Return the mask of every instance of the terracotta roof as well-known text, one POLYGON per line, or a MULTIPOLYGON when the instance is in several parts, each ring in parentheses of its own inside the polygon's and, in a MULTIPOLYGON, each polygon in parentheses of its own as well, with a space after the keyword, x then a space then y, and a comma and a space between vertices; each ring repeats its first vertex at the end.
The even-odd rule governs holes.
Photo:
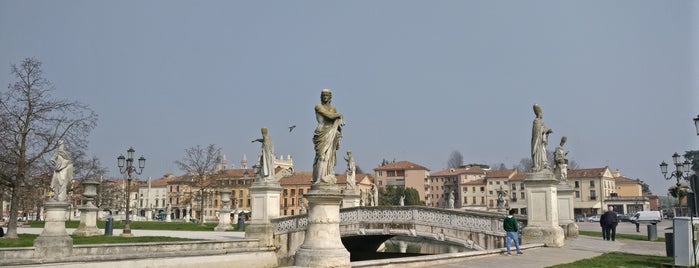
POLYGON ((425 167, 408 161, 402 161, 398 162, 392 163, 386 165, 375 168, 374 171, 393 170, 425 170, 429 171, 430 170, 425 167))
POLYGON ((245 172, 247 171, 250 178, 254 178, 255 174, 253 169, 249 168, 250 169, 228 169, 224 170, 219 174, 217 175, 224 177, 234 177, 232 178, 244 177, 245 172))
POLYGON ((615 183, 620 184, 640 184, 637 180, 629 178, 622 176, 617 176, 619 177, 615 177, 615 183))
POLYGON ((442 170, 431 174, 430 173, 430 177, 435 177, 454 176, 458 175, 465 174, 477 175, 486 174, 486 170, 483 169, 477 166, 470 166, 468 167, 458 168, 442 170))
MULTIPOLYGON (((152 187, 160 187, 167 186, 168 182, 169 182, 177 178, 178 177, 173 176, 169 176, 169 177, 160 178, 152 181, 151 184, 152 187)), ((147 187, 147 184, 146 185, 147 187)))
POLYGON ((515 174, 516 174, 516 170, 514 169, 510 170, 494 170, 486 171, 486 177, 489 178, 509 178, 515 174))
POLYGON ((283 185, 310 185, 311 184, 312 172, 295 172, 291 177, 287 177, 283 178, 280 179, 280 184, 283 185))
POLYGON ((609 167, 602 167, 602 168, 580 169, 569 169, 568 172, 568 178, 596 178, 601 177, 608 168, 609 167))
POLYGON ((524 181, 524 180, 526 177, 526 173, 519 173, 519 172, 515 174, 508 180, 511 181, 524 181))
MULTIPOLYGON (((346 184, 347 175, 345 174, 340 174, 336 175, 337 184, 346 184)), ((356 183, 354 184, 358 184, 364 177, 368 176, 368 174, 355 174, 355 179, 356 183)))

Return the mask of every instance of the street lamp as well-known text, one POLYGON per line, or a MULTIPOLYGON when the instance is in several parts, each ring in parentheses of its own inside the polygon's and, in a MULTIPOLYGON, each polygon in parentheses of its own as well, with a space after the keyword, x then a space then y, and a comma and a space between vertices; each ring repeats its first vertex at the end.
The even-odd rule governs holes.
POLYGON ((117 158, 119 170, 121 174, 126 174, 128 183, 126 192, 127 196, 126 211, 126 220, 125 225, 123 229, 122 236, 131 236, 130 220, 129 216, 130 196, 130 185, 132 178, 132 173, 141 174, 145 164, 146 159, 142 155, 138 160, 138 168, 141 170, 137 170, 133 165, 134 160, 133 156, 135 151, 131 146, 127 151, 127 158, 121 155, 117 158))
MULTIPOLYGON (((691 163, 687 159, 683 162, 681 161, 680 156, 676 151, 672 156, 673 162, 675 166, 675 171, 670 173, 669 177, 667 176, 668 170, 668 164, 663 161, 660 165, 661 172, 666 180, 670 180, 674 177, 677 181, 675 186, 679 192, 681 186, 680 179, 689 179, 689 175, 691 167, 691 163)), ((681 197, 678 193, 678 202, 681 206, 681 197)))

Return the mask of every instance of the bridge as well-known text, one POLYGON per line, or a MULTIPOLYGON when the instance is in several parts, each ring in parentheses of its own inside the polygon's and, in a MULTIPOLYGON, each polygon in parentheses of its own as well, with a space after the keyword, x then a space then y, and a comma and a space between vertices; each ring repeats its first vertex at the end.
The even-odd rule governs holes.
MULTIPOLYGON (((454 210, 431 208, 419 206, 375 207, 356 207, 340 209, 340 230, 343 244, 350 253, 363 252, 375 252, 383 242, 395 236, 403 236, 416 237, 457 244, 473 250, 485 250, 505 247, 505 233, 503 229, 504 213, 500 213, 472 210, 454 210)), ((274 229, 274 238, 280 263, 288 263, 296 251, 303 242, 308 221, 306 215, 296 215, 271 220, 274 229)), ((526 223, 526 218, 517 218, 522 224, 526 223)))

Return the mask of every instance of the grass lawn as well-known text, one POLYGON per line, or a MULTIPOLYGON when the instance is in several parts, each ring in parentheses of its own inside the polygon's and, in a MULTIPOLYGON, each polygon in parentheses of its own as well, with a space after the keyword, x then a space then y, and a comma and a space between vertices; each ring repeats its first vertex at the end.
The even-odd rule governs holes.
MULTIPOLYGON (((177 222, 148 221, 150 222, 142 221, 131 221, 130 226, 132 230, 166 230, 189 231, 213 231, 218 224, 217 222, 205 223, 204 227, 197 223, 177 222)), ((28 223, 31 228, 43 228, 45 223, 42 221, 29 221, 28 223)), ((79 221, 66 221, 66 228, 78 228, 79 224, 79 221)), ((116 229, 122 229, 125 223, 121 221, 115 221, 113 228, 116 229)), ((100 230, 105 228, 105 221, 97 221, 97 226, 100 230)), ((230 231, 237 231, 237 225, 233 224, 234 229, 230 231)))
POLYGON ((661 263, 673 263, 673 257, 667 257, 639 255, 624 253, 613 252, 611 253, 607 253, 593 258, 580 260, 572 263, 552 266, 548 268, 577 268, 600 267, 622 267, 626 268, 641 267, 661 267, 661 263))
MULTIPOLYGON (((196 239, 192 239, 173 237, 149 236, 136 236, 132 237, 110 236, 104 236, 82 237, 71 236, 73 240, 73 245, 86 244, 104 244, 127 243, 157 242, 193 241, 199 241, 196 239)), ((19 239, 14 239, 0 238, 0 248, 17 247, 29 247, 33 246, 33 241, 39 236, 35 234, 19 234, 19 239)))
MULTIPOLYGON (((617 233, 615 236, 616 239, 624 239, 635 240, 648 241, 648 237, 645 235, 623 234, 617 233)), ((578 234, 583 235, 595 237, 602 237, 602 233, 601 232, 589 231, 584 231, 580 230, 578 234)), ((651 242, 665 242, 665 238, 663 237, 658 237, 657 240, 651 242)))

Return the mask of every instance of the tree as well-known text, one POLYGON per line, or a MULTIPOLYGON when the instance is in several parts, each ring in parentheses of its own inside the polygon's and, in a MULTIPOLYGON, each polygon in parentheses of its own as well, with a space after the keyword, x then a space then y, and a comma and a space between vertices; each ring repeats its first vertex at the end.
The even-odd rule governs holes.
POLYGON ((11 73, 17 80, 8 86, 8 90, 0 95, 0 117, 2 124, 0 131, 0 182, 10 189, 11 202, 10 217, 6 238, 17 238, 16 221, 21 192, 19 188, 24 183, 29 183, 29 178, 39 173, 40 160, 50 155, 58 146, 59 139, 63 141, 73 151, 87 148, 87 137, 97 124, 97 115, 87 106, 78 102, 52 98, 51 94, 54 88, 51 82, 43 77, 42 63, 34 58, 28 58, 23 60, 19 66, 11 64, 11 73))
POLYGON ((649 185, 643 181, 637 178, 636 181, 637 183, 641 184, 642 188, 642 193, 645 193, 652 194, 651 190, 649 185))
POLYGON ((395 206, 399 205, 401 196, 405 196, 404 205, 425 205, 424 201, 420 200, 419 192, 415 189, 411 188, 406 188, 403 186, 388 186, 384 188, 379 188, 379 206, 395 206))
POLYGON ((447 162, 447 168, 449 169, 453 168, 455 169, 460 167, 463 166, 463 155, 457 150, 455 150, 451 152, 449 159, 447 162))
POLYGON ((217 157, 221 149, 216 147, 213 143, 204 148, 199 145, 185 149, 185 155, 181 161, 175 161, 175 164, 191 178, 192 186, 196 186, 198 188, 199 196, 201 199, 201 206, 199 214, 200 218, 200 225, 205 225, 204 217, 205 199, 204 195, 206 190, 215 186, 215 181, 211 176, 215 173, 217 162, 218 164, 217 157))

